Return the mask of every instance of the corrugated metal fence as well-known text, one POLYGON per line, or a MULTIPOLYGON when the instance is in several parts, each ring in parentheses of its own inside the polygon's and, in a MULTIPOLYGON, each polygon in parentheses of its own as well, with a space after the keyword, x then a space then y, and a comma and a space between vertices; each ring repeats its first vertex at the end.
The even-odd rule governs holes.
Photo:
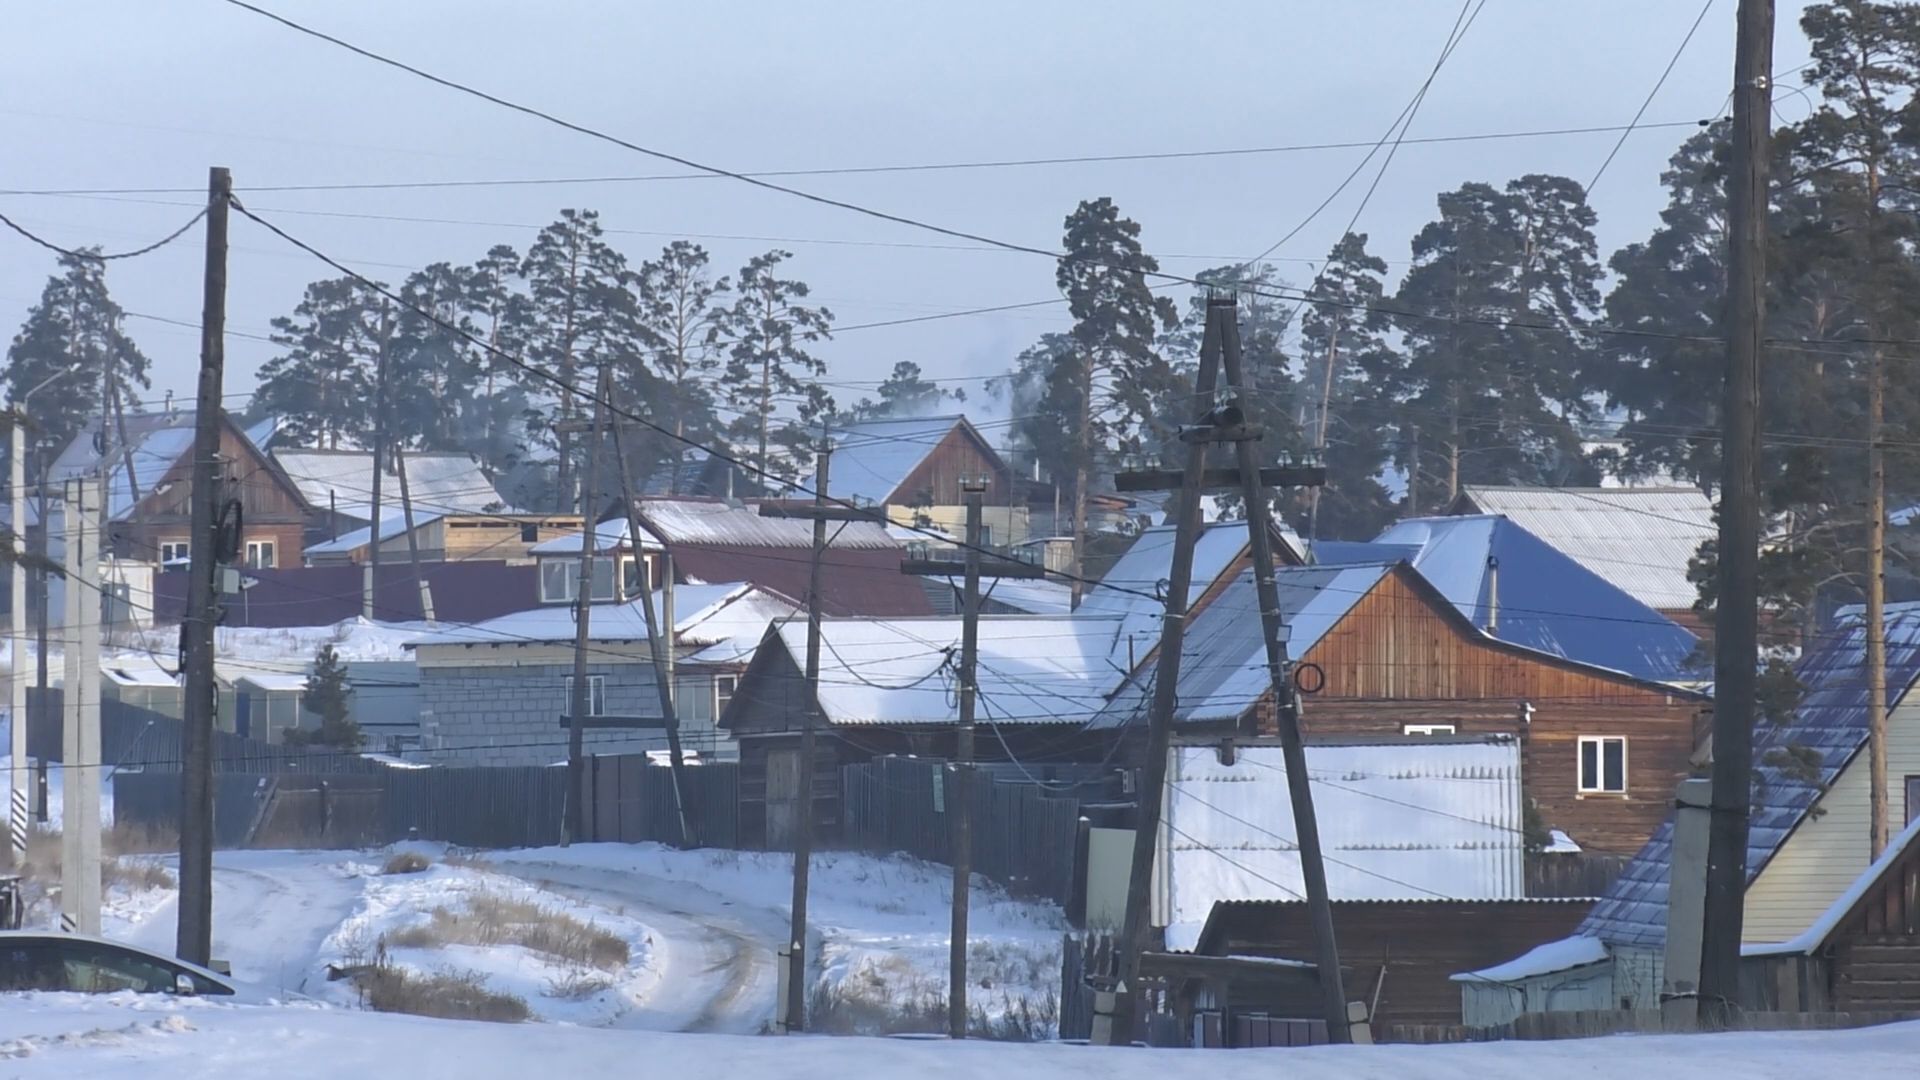
MULTIPOLYGON (((1057 796, 1032 783, 1000 780, 983 770, 972 786, 972 869, 1019 894, 1045 897, 1070 907, 1075 885, 1080 811, 1077 798, 1057 796)), ((929 860, 948 862, 952 851, 952 818, 947 805, 948 784, 945 762, 890 757, 844 767, 843 774, 845 807, 843 839, 849 846, 884 852, 901 851, 929 860)))
MULTIPOLYGON (((354 778, 356 790, 371 787, 379 792, 380 812, 367 839, 377 843, 417 838, 476 848, 538 847, 561 843, 567 777, 564 766, 395 768, 374 763, 378 771, 354 778)), ((673 815, 668 768, 649 764, 642 754, 591 758, 586 838, 597 842, 678 841, 678 827, 673 815)), ((688 769, 688 803, 703 845, 730 846, 736 841, 737 765, 711 764, 688 769)), ((181 777, 177 771, 121 772, 113 777, 116 819, 129 824, 175 828, 180 814, 181 777)), ((247 845, 265 796, 286 774, 228 772, 216 777, 216 845, 230 847, 247 845)), ((316 844, 332 839, 330 833, 308 838, 316 844)))
MULTIPOLYGON (((101 699, 101 762, 112 769, 157 769, 179 771, 182 761, 182 723, 172 717, 109 698, 101 699)), ((333 749, 300 747, 261 741, 216 730, 212 745, 215 772, 260 774, 305 773, 374 773, 385 767, 358 754, 333 749)), ((63 761, 61 730, 62 691, 29 689, 29 757, 56 762, 63 761)))

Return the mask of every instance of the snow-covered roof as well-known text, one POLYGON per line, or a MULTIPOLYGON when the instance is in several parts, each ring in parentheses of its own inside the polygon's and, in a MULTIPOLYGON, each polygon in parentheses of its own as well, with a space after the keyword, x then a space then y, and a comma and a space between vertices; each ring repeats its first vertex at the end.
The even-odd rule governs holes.
MULTIPOLYGON (((1505 900, 1525 898, 1525 854, 1520 745, 1510 738, 1422 739, 1416 741, 1308 745, 1306 755, 1331 897, 1336 900, 1505 900)), ((1171 749, 1155 902, 1155 923, 1168 926, 1169 942, 1195 940, 1217 901, 1304 899, 1305 891, 1284 761, 1277 745, 1242 745, 1224 766, 1215 747, 1184 746, 1171 749)))
MULTIPOLYGON (((369 525, 343 534, 337 538, 308 546, 304 552, 307 556, 350 553, 369 544, 373 528, 369 525)), ((383 543, 404 535, 408 529, 404 510, 388 514, 383 513, 379 542, 383 543)), ((416 510, 413 518, 416 529, 442 517, 440 513, 416 510)))
MULTIPOLYGON (((1237 720, 1270 690, 1260 606, 1250 567, 1242 571, 1191 620, 1183 640, 1176 723, 1207 723, 1237 720)), ((1288 632, 1288 654, 1299 659, 1392 569, 1389 565, 1285 567, 1275 571, 1280 610, 1288 632)), ((1142 718, 1150 698, 1150 672, 1138 672, 1104 709, 1094 725, 1105 728, 1124 727, 1142 718)))
MULTIPOLYGON (((880 419, 855 423, 834 430, 829 485, 829 496, 864 503, 910 502, 917 493, 897 491, 910 475, 950 433, 968 422, 963 415, 953 414, 905 419, 880 419)), ((935 503, 958 502, 958 490, 950 493, 936 493, 935 503)))
MULTIPOLYGON (((819 706, 829 722, 838 725, 915 725, 956 723, 955 681, 963 624, 958 616, 888 619, 830 619, 823 621, 819 706)), ((1105 663, 1117 621, 1109 618, 1010 615, 981 617, 978 642, 977 713, 980 723, 996 725, 1085 723, 1121 673, 1105 663)), ((780 623, 775 639, 798 666, 804 657, 807 630, 803 620, 780 623)))
MULTIPOLYGON (((1750 884, 1867 743, 1869 723, 1865 653, 1866 627, 1857 608, 1845 610, 1821 647, 1804 658, 1794 671, 1803 691, 1793 715, 1776 723, 1755 724, 1753 752, 1756 800, 1749 819, 1747 869, 1750 884)), ((1578 930, 1615 944, 1657 946, 1665 942, 1667 897, 1671 870, 1672 820, 1671 814, 1624 869, 1578 930)), ((1920 677, 1920 601, 1886 604, 1885 633, 1889 715, 1893 714, 1920 677)))
POLYGON ((1656 682, 1694 682, 1699 676, 1692 663, 1698 640, 1693 634, 1507 518, 1491 515, 1407 519, 1390 526, 1369 544, 1321 544, 1314 551, 1318 564, 1404 558, 1476 626, 1509 643, 1656 682))
POLYGON ((1603 488, 1471 486, 1463 487, 1461 500, 1483 514, 1503 515, 1650 608, 1661 610, 1690 609, 1698 599, 1697 586, 1688 579, 1688 567, 1703 542, 1716 536, 1712 503, 1704 493, 1693 487, 1603 488))
MULTIPOLYGON (((981 592, 983 599, 1010 607, 1027 614, 1064 616, 1072 612, 1070 586, 1062 582, 1040 579, 1005 579, 982 581, 981 592)), ((964 577, 955 577, 948 579, 958 595, 964 586, 964 577)))
MULTIPOLYGON (((594 529, 594 552, 632 551, 629 524, 624 517, 599 523, 594 529)), ((535 556, 558 555, 580 555, 585 529, 534 544, 528 551, 535 556)), ((660 550, 660 544, 650 537, 642 536, 642 550, 660 550)))
MULTIPOLYGON (((715 646, 739 636, 755 642, 773 618, 791 614, 797 609, 782 598, 745 582, 705 585, 683 585, 676 588, 675 636, 685 646, 715 646), (726 608, 744 601, 748 603, 737 612, 721 617, 726 608)), ((574 608, 569 605, 551 605, 468 625, 447 627, 413 638, 410 647, 453 645, 513 645, 574 642, 575 638, 574 608)), ((589 641, 603 643, 649 640, 642 602, 636 600, 624 604, 594 604, 589 622, 589 641)), ((656 616, 660 610, 662 593, 653 594, 656 616)))
POLYGON ((1597 938, 1587 935, 1577 934, 1572 936, 1540 945, 1512 960, 1480 970, 1453 974, 1449 978, 1455 982, 1513 983, 1528 978, 1555 973, 1606 961, 1610 955, 1605 944, 1597 938))
POLYGON ((305 673, 260 671, 250 671, 236 677, 234 681, 236 685, 244 684, 269 692, 305 692, 309 675, 305 673))
MULTIPOLYGON (((373 461, 372 451, 281 448, 271 454, 311 507, 320 510, 336 509, 344 515, 370 521, 372 517, 373 461)), ((504 509, 506 504, 476 461, 468 454, 418 452, 405 455, 409 498, 418 513, 470 513, 504 509)), ((381 481, 382 502, 398 507, 402 492, 390 458, 384 463, 390 474, 381 481)))
POLYGON ((159 688, 179 686, 178 675, 165 667, 154 656, 143 654, 131 654, 123 656, 104 658, 101 663, 101 674, 107 679, 121 686, 159 688))
MULTIPOLYGON (((636 506, 645 524, 672 544, 750 547, 811 548, 813 531, 811 519, 760 516, 756 508, 709 500, 679 499, 643 499, 636 506)), ((832 548, 894 549, 900 546, 882 524, 862 522, 835 523, 830 530, 832 548)))
MULTIPOLYGON (((1080 613, 1120 617, 1124 624, 1116 640, 1116 658, 1124 662, 1131 638, 1133 657, 1143 657, 1156 645, 1159 638, 1176 532, 1174 525, 1147 528, 1082 598, 1080 613)), ((1201 530, 1193 554, 1189 607, 1208 590, 1249 545, 1245 522, 1210 524, 1201 530)))
MULTIPOLYGON (((129 455, 113 449, 107 486, 107 514, 110 521, 123 521, 133 512, 135 486, 142 496, 151 493, 154 487, 192 447, 195 435, 190 415, 184 422, 170 421, 163 426, 135 425, 133 416, 128 416, 128 440, 132 445, 133 475, 129 477, 126 460, 129 455)), ((69 479, 93 475, 100 464, 99 455, 93 445, 94 433, 90 428, 81 432, 49 469, 49 483, 58 484, 69 479), (84 450, 75 449, 84 443, 84 450)))

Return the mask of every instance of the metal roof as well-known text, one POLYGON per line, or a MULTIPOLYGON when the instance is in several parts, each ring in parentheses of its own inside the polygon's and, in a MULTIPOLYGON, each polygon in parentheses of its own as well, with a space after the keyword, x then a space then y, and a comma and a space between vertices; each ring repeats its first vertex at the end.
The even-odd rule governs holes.
MULTIPOLYGON (((811 549, 813 522, 803 518, 762 517, 754 507, 714 500, 649 498, 636 502, 642 520, 671 544, 712 545, 811 549)), ((829 528, 830 547, 838 549, 862 548, 898 550, 901 546, 881 524, 862 522, 836 523, 829 528)))
MULTIPOLYGON (((343 515, 372 521, 373 467, 372 451, 297 449, 274 449, 272 457, 315 510, 336 510, 343 515)), ((466 453, 418 453, 405 455, 409 498, 417 513, 469 513, 509 509, 478 463, 466 453)), ((400 484, 390 459, 384 463, 390 471, 381 484, 382 502, 398 508, 401 500, 400 484)))
MULTIPOLYGON (((1795 714, 1781 722, 1754 725, 1754 804, 1750 820, 1747 858, 1748 880, 1752 881, 1862 748, 1868 736, 1867 688, 1865 674, 1865 625, 1856 608, 1847 609, 1822 648, 1803 659, 1796 672, 1804 691, 1795 714)), ((1658 946, 1665 941, 1667 889, 1670 877, 1672 817, 1653 834, 1581 926, 1579 933, 1596 935, 1614 944, 1658 946)), ((1920 676, 1920 602, 1887 604, 1885 626, 1890 716, 1920 676)))
MULTIPOLYGON (((1305 750, 1332 900, 1508 900, 1526 896, 1521 746, 1513 739, 1491 737, 1481 740, 1374 742, 1350 745, 1310 744, 1305 750)), ((1176 747, 1171 751, 1155 898, 1155 924, 1169 927, 1169 942, 1195 939, 1218 901, 1299 900, 1305 892, 1282 750, 1273 744, 1237 747, 1232 764, 1223 764, 1215 747, 1176 747)))
MULTIPOLYGON (((1183 640, 1176 723, 1225 722, 1239 718, 1270 690, 1263 627, 1252 569, 1242 571, 1192 619, 1183 640)), ((1360 566, 1280 567, 1275 576, 1279 607, 1288 631, 1288 655, 1299 659, 1392 569, 1390 565, 1375 564, 1360 566)), ((1143 717, 1151 697, 1152 671, 1141 671, 1117 692, 1093 723, 1100 728, 1124 727, 1143 717)))
MULTIPOLYGON (((1147 656, 1159 640, 1177 527, 1166 525, 1145 528, 1128 549, 1082 597, 1081 613, 1118 617, 1123 620, 1113 648, 1116 661, 1130 653, 1135 658, 1147 656)), ((1211 523, 1202 527, 1195 544, 1188 601, 1189 608, 1211 588, 1248 547, 1247 524, 1243 521, 1211 523)))
MULTIPOLYGON (((916 725, 956 723, 955 673, 963 624, 958 616, 897 619, 830 619, 823 621, 819 705, 830 723, 842 725, 916 725)), ((977 664, 978 720, 985 725, 1085 723, 1121 673, 1105 663, 1115 620, 1097 616, 981 616, 977 664)), ((774 641, 785 647, 797 667, 805 654, 806 625, 802 619, 781 623, 774 641)))
POLYGON ((1370 561, 1410 548, 1412 566, 1477 627, 1506 642, 1650 681, 1691 682, 1702 676, 1693 659, 1699 640, 1691 633, 1504 516, 1480 515, 1407 519, 1388 527, 1372 544, 1322 545, 1314 550, 1321 566, 1354 557, 1370 561))
MULTIPOLYGON (((832 497, 874 504, 885 504, 927 456, 957 428, 968 424, 963 414, 896 419, 890 418, 856 422, 830 432, 835 446, 831 459, 829 493, 832 497)), ((935 503, 957 503, 959 492, 936 493, 935 503)))
MULTIPOLYGON (((756 642, 771 619, 758 616, 767 608, 755 606, 756 617, 749 628, 722 621, 707 625, 729 607, 753 597, 755 605, 769 599, 779 602, 779 614, 790 614, 797 608, 780 598, 744 582, 708 585, 677 586, 675 632, 683 644, 711 646, 744 632, 756 642)), ((576 639, 573 605, 550 605, 468 625, 452 626, 416 637, 406 644, 411 648, 446 645, 509 645, 571 643, 576 639)), ((593 604, 588 628, 591 642, 647 641, 649 636, 640 600, 623 604, 593 604)), ((652 598, 658 615, 662 596, 657 590, 652 598)))
MULTIPOLYGON (((337 538, 310 545, 304 549, 304 555, 311 556, 325 554, 350 553, 368 544, 372 533, 372 525, 342 534, 337 538)), ((407 533, 407 521, 404 511, 383 514, 379 540, 382 544, 407 533)), ((444 516, 439 513, 416 510, 413 522, 416 529, 444 516)))
POLYGON ((1462 489, 1460 501, 1481 513, 1505 516, 1602 578, 1652 608, 1663 610, 1691 609, 1698 598, 1697 587, 1688 578, 1688 567, 1703 542, 1716 536, 1712 502, 1700 489, 1688 487, 1611 488, 1561 488, 1469 485, 1462 489))

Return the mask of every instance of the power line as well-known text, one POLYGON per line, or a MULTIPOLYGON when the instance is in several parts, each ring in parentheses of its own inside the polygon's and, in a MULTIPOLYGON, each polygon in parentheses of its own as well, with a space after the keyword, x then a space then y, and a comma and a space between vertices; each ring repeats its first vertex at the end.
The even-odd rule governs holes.
POLYGON ((1597 171, 1584 188, 1589 197, 1594 187, 1605 173, 1675 68, 1679 60, 1700 27, 1715 0, 1706 0, 1690 27, 1659 77, 1634 115, 1633 119, 1623 130, 1597 171))
POLYGON ((198 212, 171 233, 152 243, 129 251, 104 254, 83 249, 79 250, 64 248, 33 233, 4 214, 0 214, 0 222, 24 238, 63 257, 100 262, 129 259, 150 253, 163 247, 182 236, 206 215, 207 209, 203 206, 198 212))

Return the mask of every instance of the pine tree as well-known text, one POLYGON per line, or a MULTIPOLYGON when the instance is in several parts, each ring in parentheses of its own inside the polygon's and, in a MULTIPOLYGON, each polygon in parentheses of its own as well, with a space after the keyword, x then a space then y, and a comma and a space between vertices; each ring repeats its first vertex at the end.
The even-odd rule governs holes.
POLYGON ((1319 449, 1329 474, 1325 486, 1307 497, 1304 514, 1294 514, 1295 526, 1311 538, 1368 539, 1393 518, 1392 500, 1379 478, 1404 425, 1391 406, 1388 378, 1398 361, 1383 333, 1388 319, 1378 311, 1384 302, 1386 262, 1366 250, 1367 235, 1348 233, 1336 243, 1308 292, 1301 319, 1300 349, 1304 364, 1299 411, 1303 445, 1319 449))
MULTIPOLYGON (((659 387, 651 405, 663 424, 671 427, 676 438, 661 443, 669 466, 668 492, 677 495, 689 440, 705 445, 717 442, 721 426, 715 409, 727 335, 725 301, 732 289, 728 277, 712 278, 707 251, 700 245, 676 240, 665 247, 658 258, 644 263, 637 275, 639 318, 652 348, 659 387)), ((636 388, 627 387, 628 397, 637 396, 636 388)))
POLYGON ((311 283, 292 315, 274 318, 273 341, 286 351, 261 366, 255 408, 281 418, 283 435, 292 443, 337 450, 343 441, 351 445, 365 445, 373 430, 376 407, 375 378, 380 355, 391 347, 396 319, 390 301, 352 277, 344 277, 311 283))
POLYGON ((463 415, 484 372, 484 361, 463 333, 478 336, 471 306, 470 284, 461 270, 440 261, 410 275, 400 287, 399 321, 390 354, 386 385, 388 430, 393 441, 404 446, 433 450, 459 449, 463 415))
POLYGON ((590 411, 579 407, 576 389, 589 393, 599 367, 628 358, 622 350, 633 340, 632 299, 625 286, 628 273, 624 258, 606 243, 597 211, 564 209, 556 221, 541 231, 520 266, 520 276, 526 283, 528 302, 521 311, 525 321, 514 330, 525 345, 529 361, 559 379, 563 385, 555 392, 546 380, 524 383, 535 404, 528 416, 529 434, 557 452, 554 504, 561 508, 577 498, 583 506, 594 495, 573 491, 572 439, 554 433, 552 423, 559 419, 584 419, 590 411))
POLYGON ((1103 452, 1134 456, 1158 451, 1171 431, 1160 415, 1180 393, 1178 374, 1156 346, 1159 334, 1173 330, 1179 319, 1173 300, 1150 293, 1145 274, 1159 270, 1157 261, 1143 251, 1138 223, 1122 217, 1110 197, 1084 201, 1065 219, 1063 251, 1055 276, 1073 319, 1071 351, 1055 356, 1056 362, 1079 370, 1053 373, 1048 382, 1078 392, 1078 408, 1071 427, 1076 559, 1073 602, 1077 605, 1080 593, 1089 484, 1103 452))
POLYGON ((921 367, 912 361, 898 361, 889 376, 877 386, 875 399, 864 399, 852 407, 851 417, 855 420, 916 417, 930 415, 953 404, 963 403, 966 398, 965 391, 958 388, 947 388, 924 378, 921 367))
POLYGON ((808 344, 830 338, 833 315, 824 307, 808 307, 802 303, 811 293, 806 282, 779 277, 779 269, 791 253, 775 250, 752 259, 738 274, 735 301, 721 324, 732 342, 728 363, 720 384, 727 403, 740 414, 731 429, 735 444, 751 451, 753 464, 774 475, 795 478, 812 463, 806 425, 831 413, 833 399, 817 381, 827 366, 807 349, 808 344), (796 407, 797 421, 784 417, 779 406, 790 400, 796 407))
MULTIPOLYGON (((38 437, 58 451, 77 434, 106 401, 117 415, 137 399, 136 389, 150 388, 149 360, 123 330, 123 311, 111 298, 105 281, 105 265, 92 249, 59 258, 60 272, 50 278, 9 348, 6 378, 9 400, 17 402, 29 391, 43 386, 31 401, 38 437)), ((124 434, 109 439, 125 451, 124 434)))
POLYGON ((313 671, 307 679, 302 707, 320 718, 319 728, 310 731, 298 728, 287 731, 286 738, 289 743, 336 747, 347 750, 357 750, 364 744, 364 735, 351 714, 351 697, 353 693, 346 667, 330 643, 322 645, 315 657, 313 671))
MULTIPOLYGON (((488 344, 486 349, 476 349, 477 381, 461 409, 459 445, 485 463, 496 477, 520 471, 524 466, 528 447, 523 424, 531 406, 521 372, 504 357, 522 357, 527 349, 520 333, 530 322, 527 297, 514 288, 522 258, 508 245, 494 245, 481 259, 456 271, 463 284, 465 308, 476 335, 488 344)), ((521 504, 534 506, 540 499, 530 499, 521 504)))

